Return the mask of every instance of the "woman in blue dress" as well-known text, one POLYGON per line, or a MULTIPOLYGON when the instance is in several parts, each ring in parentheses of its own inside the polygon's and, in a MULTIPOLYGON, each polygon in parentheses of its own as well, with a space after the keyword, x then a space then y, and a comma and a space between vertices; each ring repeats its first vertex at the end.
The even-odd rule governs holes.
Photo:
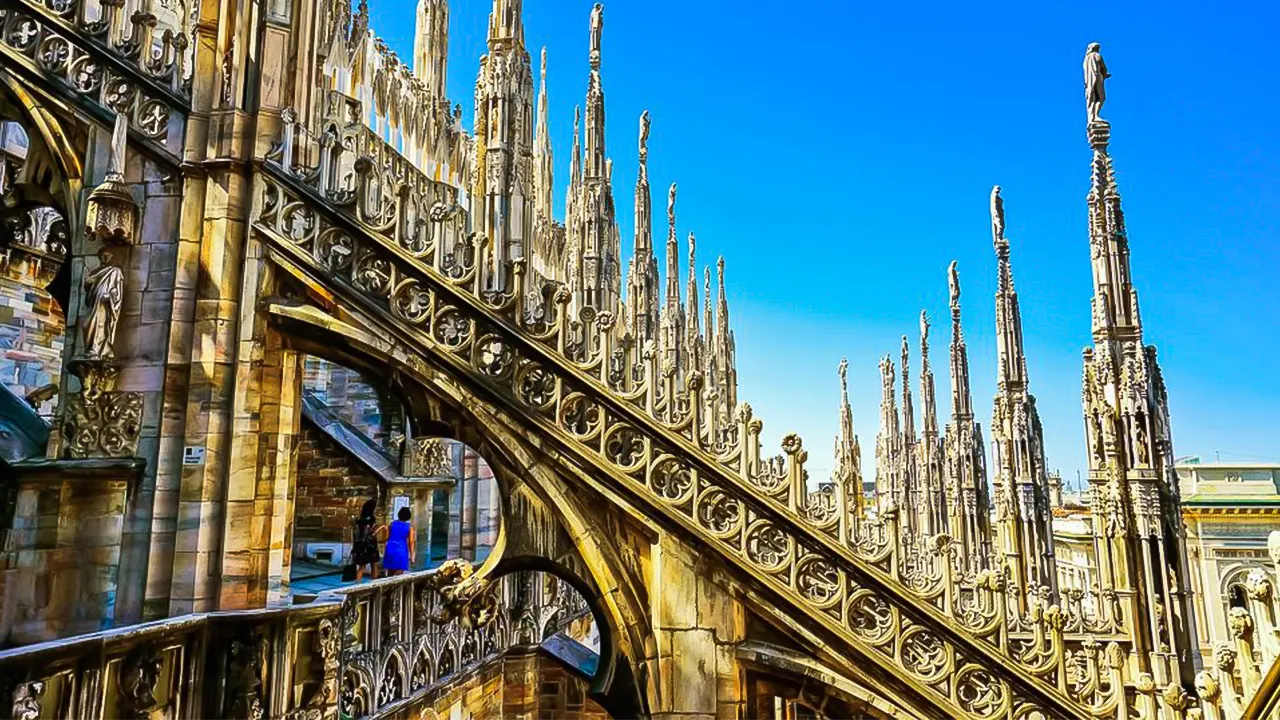
POLYGON ((391 576, 396 576, 408 570, 411 560, 414 555, 414 535, 413 528, 409 521, 412 513, 408 507, 402 507, 397 514, 398 519, 391 523, 383 555, 383 568, 391 576))

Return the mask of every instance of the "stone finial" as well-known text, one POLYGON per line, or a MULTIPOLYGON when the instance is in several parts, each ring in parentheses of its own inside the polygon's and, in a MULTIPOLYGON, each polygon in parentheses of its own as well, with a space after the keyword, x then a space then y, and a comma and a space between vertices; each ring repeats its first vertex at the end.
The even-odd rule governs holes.
POLYGON ((103 242, 125 245, 134 243, 138 212, 138 207, 124 180, 128 122, 125 114, 121 113, 116 116, 112 137, 108 168, 104 181, 90 193, 86 210, 86 231, 90 237, 103 242))
POLYGON ((128 122, 126 116, 122 113, 117 113, 115 120, 111 141, 108 168, 108 177, 114 176, 119 179, 123 179, 124 172, 128 122))

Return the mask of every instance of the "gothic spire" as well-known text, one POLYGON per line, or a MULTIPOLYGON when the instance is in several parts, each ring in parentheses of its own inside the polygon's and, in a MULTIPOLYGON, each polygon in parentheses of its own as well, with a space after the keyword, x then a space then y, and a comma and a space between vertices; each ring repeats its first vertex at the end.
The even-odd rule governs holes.
POLYGON ((679 254, 675 212, 677 193, 677 183, 672 183, 669 189, 667 206, 668 234, 665 253, 666 267, 665 290, 660 318, 660 340, 662 362, 665 368, 677 373, 682 372, 681 357, 681 349, 683 342, 684 318, 680 303, 679 266, 679 254))
POLYGON ((493 0, 493 4, 489 24, 489 46, 491 52, 501 48, 524 48, 524 34, 522 14, 522 0, 493 0))
MULTIPOLYGON (((725 284, 725 257, 719 256, 717 263, 717 277, 718 289, 716 319, 716 338, 719 351, 722 355, 726 355, 727 343, 730 335, 729 320, 729 308, 725 284)), ((727 356, 721 360, 727 360, 727 356)))
POLYGON ((1169 677, 1189 687, 1195 674, 1196 635, 1178 483, 1174 471, 1168 399, 1154 346, 1144 346, 1136 293, 1130 271, 1130 253, 1119 191, 1109 151, 1111 124, 1100 117, 1110 74, 1097 43, 1089 45, 1083 64, 1087 114, 1087 136, 1092 149, 1091 186, 1087 199, 1093 283, 1092 316, 1093 346, 1085 349, 1082 397, 1089 461, 1089 491, 1095 502, 1092 531, 1102 591, 1119 598, 1115 614, 1133 620, 1125 625, 1136 671, 1169 677))
POLYGON ((1085 59, 1085 79, 1089 110, 1088 138, 1093 151, 1091 186, 1088 198, 1093 284, 1093 332, 1096 339, 1132 337, 1141 342, 1142 331, 1136 291, 1132 283, 1128 243, 1120 192, 1116 181, 1113 163, 1109 153, 1111 124, 1097 116, 1105 99, 1104 82, 1110 75, 1102 58, 1099 46, 1095 43, 1090 46, 1085 59))
POLYGON ((605 165, 605 118, 604 95, 599 71, 601 63, 601 44, 603 25, 603 6, 598 3, 594 7, 591 17, 591 47, 589 83, 586 105, 584 131, 585 156, 583 172, 587 179, 603 179, 605 165))
POLYGON ((901 484, 899 418, 896 403, 894 365, 889 355, 884 355, 879 365, 882 382, 882 397, 880 407, 880 425, 876 440, 875 454, 876 460, 876 493, 883 509, 891 505, 901 510, 903 506, 903 496, 901 484))
POLYGON ((945 459, 945 488, 949 531, 960 545, 964 569, 972 571, 986 564, 990 549, 990 500, 986 475, 985 452, 981 429, 973 416, 967 355, 961 325, 960 288, 957 264, 953 260, 948 271, 952 334, 950 346, 950 373, 952 392, 951 420, 946 425, 943 443, 945 459))
POLYGON ((915 442, 914 410, 910 385, 909 354, 909 344, 907 336, 903 334, 901 349, 902 395, 902 428, 904 451, 910 452, 915 442))
POLYGON ((710 266, 704 266, 703 300, 703 321, 707 360, 708 365, 712 364, 714 352, 713 348, 714 344, 715 320, 713 313, 711 278, 710 266))
POLYGON ((1019 306, 1014 284, 1010 258, 1009 243, 1004 234, 1005 227, 1003 202, 1000 186, 995 186, 992 191, 991 202, 993 241, 997 257, 997 283, 996 310, 998 365, 998 382, 1001 387, 1008 386, 1017 389, 1025 389, 1027 385, 1026 366, 1023 345, 1019 306))
POLYGON ((446 99, 445 88, 447 73, 449 9, 447 0, 419 0, 416 13, 413 72, 416 77, 421 80, 435 99, 442 102, 446 99))
POLYGON ((920 378, 923 420, 923 433, 927 436, 937 437, 938 432, 934 381, 929 361, 929 336, 930 324, 926 312, 922 310, 920 318, 921 346, 921 374, 920 378))
POLYGON ((679 255, 675 212, 677 193, 677 184, 673 182, 669 189, 667 213, 669 229, 666 247, 666 289, 664 299, 664 303, 669 310, 679 311, 679 255))
POLYGON ((529 56, 524 47, 520 0, 494 0, 490 17, 488 55, 481 60, 475 91, 475 155, 471 200, 476 229, 490 240, 485 283, 488 290, 505 291, 512 280, 512 261, 526 258, 535 238, 536 194, 530 181, 536 173, 530 120, 533 116, 534 85, 529 56))
POLYGON ((735 340, 729 322, 729 307, 725 282, 725 261, 722 255, 717 262, 717 271, 718 293, 716 317, 715 348, 722 386, 722 399, 726 414, 731 415, 737 406, 737 385, 735 340))
MULTIPOLYGON (((571 159, 570 178, 570 182, 571 186, 576 186, 581 182, 582 172, 582 161, 581 136, 580 128, 581 120, 581 106, 575 106, 573 128, 573 139, 571 159)), ((574 193, 570 193, 571 198, 574 193)))
POLYGON ((841 386, 840 432, 835 441, 835 469, 834 478, 845 498, 845 506, 849 512, 860 516, 863 512, 863 502, 860 448, 854 425, 854 418, 849 399, 847 377, 848 361, 842 358, 839 367, 841 386))
POLYGON ((547 51, 545 47, 541 49, 540 66, 540 83, 538 99, 538 115, 535 133, 534 151, 537 174, 535 178, 536 190, 536 212, 549 223, 553 216, 553 175, 554 161, 548 126, 549 110, 547 82, 547 51))
POLYGON ((952 321, 952 338, 950 346, 950 373, 952 393, 952 418, 972 418, 973 410, 966 347, 962 332, 959 277, 956 262, 952 261, 949 267, 950 308, 952 321))
POLYGON ((935 385, 929 357, 929 338, 930 324, 926 313, 922 311, 920 316, 921 350, 921 364, 920 383, 923 428, 916 455, 918 463, 917 476, 921 497, 922 531, 930 536, 947 531, 947 512, 943 473, 943 449, 937 422, 935 385))
MULTIPOLYGON (((1053 591, 1056 586, 1056 568, 1053 558, 1053 545, 1042 432, 1034 397, 1029 392, 1019 307, 1009 256, 1009 243, 1004 234, 1005 224, 1004 206, 1000 186, 994 186, 990 198, 992 235, 997 258, 996 324, 998 376, 991 431, 994 444, 996 512, 1000 550, 1013 573, 1013 587, 1029 588, 1032 583, 1053 591)), ((1024 593, 1018 600, 1024 607, 1028 600, 1024 593)))
POLYGON ((692 371, 702 369, 702 355, 701 351, 702 339, 698 316, 700 307, 696 268, 696 236, 691 232, 688 238, 688 276, 685 309, 686 336, 684 350, 688 367, 692 371))
POLYGON ((627 307, 629 318, 629 326, 635 340, 641 347, 650 340, 655 339, 658 331, 659 313, 657 263, 653 250, 651 194, 647 170, 648 149, 647 145, 650 123, 649 111, 644 111, 640 117, 639 142, 639 173, 637 179, 635 201, 635 232, 633 254, 628 274, 627 307))

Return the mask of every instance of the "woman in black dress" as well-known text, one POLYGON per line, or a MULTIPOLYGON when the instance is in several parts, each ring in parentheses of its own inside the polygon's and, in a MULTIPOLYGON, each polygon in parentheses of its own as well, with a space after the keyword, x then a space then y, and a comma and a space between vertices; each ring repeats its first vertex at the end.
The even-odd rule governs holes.
POLYGON ((376 501, 371 499, 364 503, 360 516, 354 523, 354 538, 352 552, 352 562, 356 567, 356 582, 361 582, 367 565, 373 579, 378 579, 378 564, 381 558, 378 548, 377 539, 378 526, 375 515, 376 501))

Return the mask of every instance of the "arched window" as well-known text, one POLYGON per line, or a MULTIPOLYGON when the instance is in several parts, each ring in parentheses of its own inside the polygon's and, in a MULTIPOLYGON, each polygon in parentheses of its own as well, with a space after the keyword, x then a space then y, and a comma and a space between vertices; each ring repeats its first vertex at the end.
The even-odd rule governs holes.
POLYGON ((1247 609, 1247 595, 1243 583, 1239 582, 1235 582, 1228 586, 1227 599, 1227 605, 1228 609, 1238 608, 1247 609))

